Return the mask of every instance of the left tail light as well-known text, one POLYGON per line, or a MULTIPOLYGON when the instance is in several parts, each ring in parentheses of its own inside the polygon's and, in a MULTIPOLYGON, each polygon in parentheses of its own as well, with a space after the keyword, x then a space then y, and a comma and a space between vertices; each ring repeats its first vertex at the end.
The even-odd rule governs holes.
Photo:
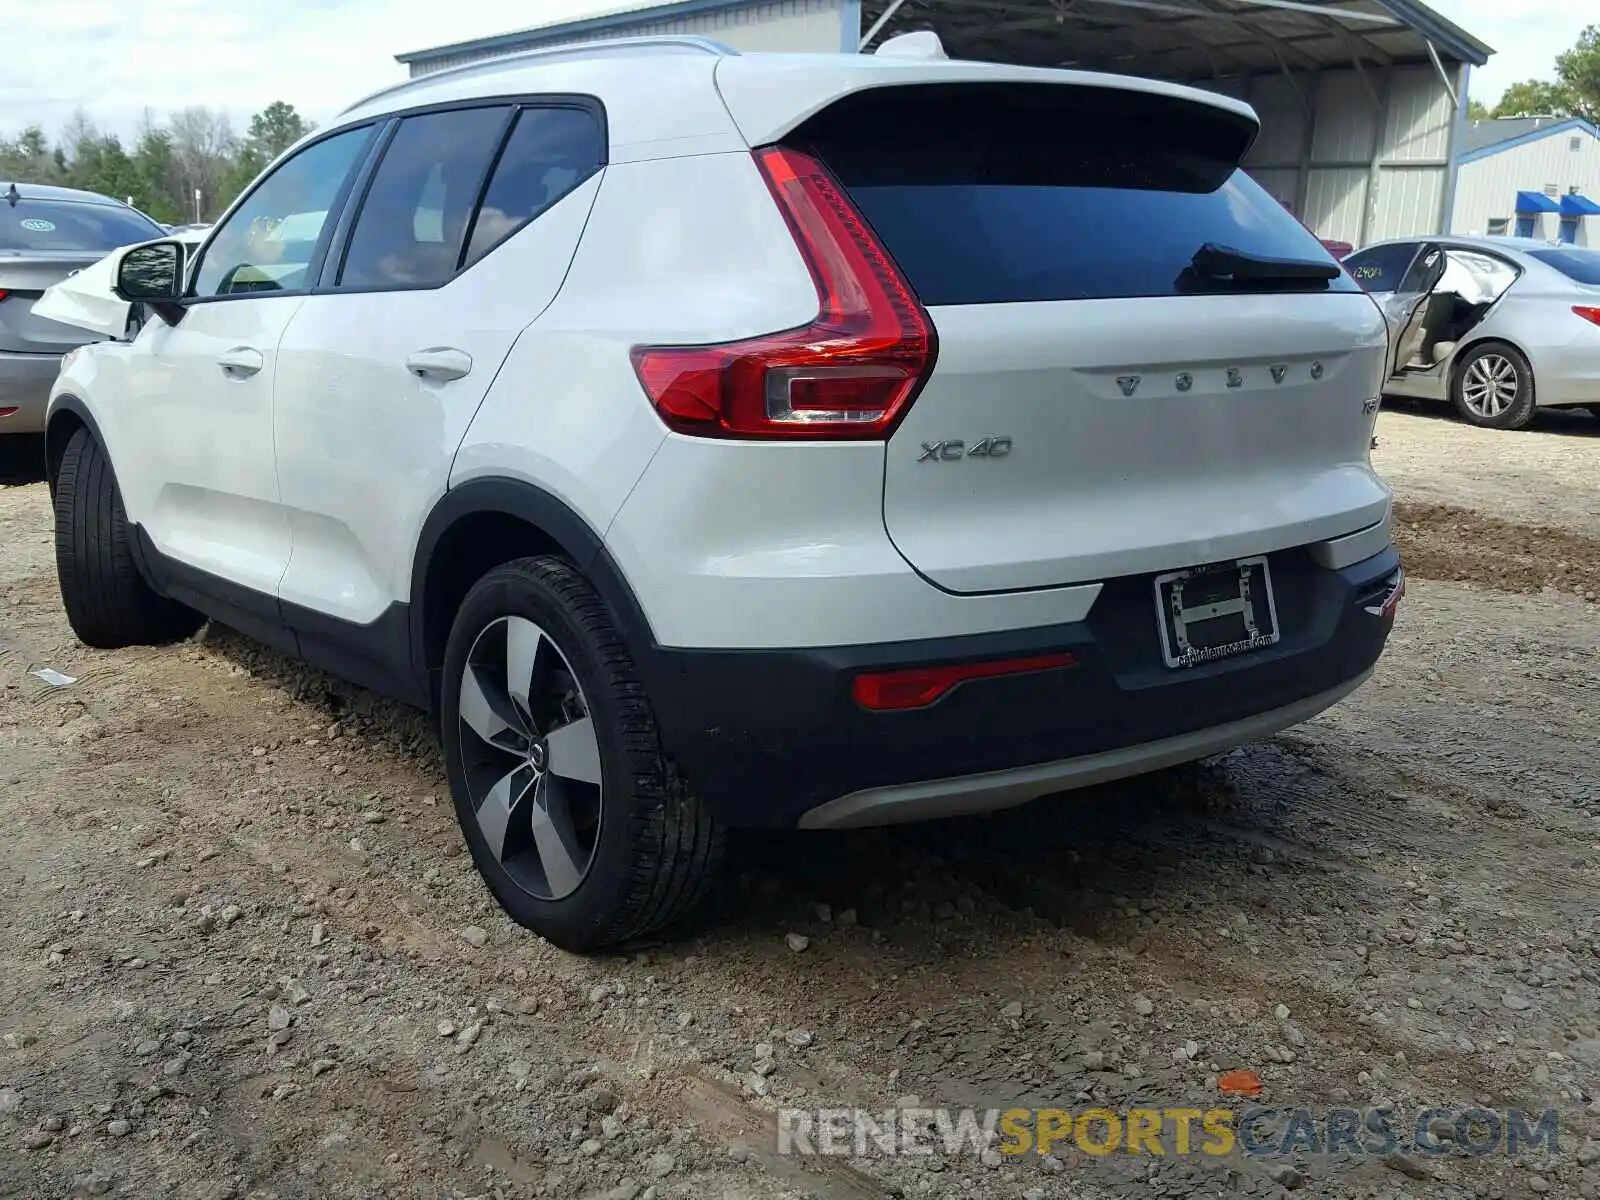
POLYGON ((718 345, 637 347, 632 353, 635 371, 665 423, 676 432, 706 437, 745 439, 884 439, 890 435, 933 368, 937 348, 933 325, 894 262, 826 167, 816 159, 788 148, 768 147, 754 152, 755 162, 785 218, 817 289, 820 313, 810 324, 791 331, 718 345))
POLYGON ((1577 315, 1600 327, 1600 306, 1574 306, 1572 311, 1577 315))

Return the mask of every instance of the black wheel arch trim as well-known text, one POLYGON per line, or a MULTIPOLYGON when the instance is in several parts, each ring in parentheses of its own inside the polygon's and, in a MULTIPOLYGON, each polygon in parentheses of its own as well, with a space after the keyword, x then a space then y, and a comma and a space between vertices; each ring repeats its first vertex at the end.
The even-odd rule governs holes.
POLYGON ((47 480, 52 500, 54 499, 56 476, 55 466, 58 459, 48 453, 54 439, 51 430, 57 426, 62 414, 68 414, 80 421, 109 456, 110 452, 96 419, 85 402, 73 393, 61 393, 49 403, 46 421, 46 440, 48 465, 47 480))
POLYGON ((443 664, 429 662, 428 630, 434 617, 429 583, 433 559, 449 531, 463 520, 492 513, 518 519, 543 533, 589 579, 608 606, 619 632, 637 660, 648 658, 655 644, 650 626, 631 586, 605 547, 602 536, 568 504, 536 484, 510 477, 484 476, 451 487, 428 514, 418 539, 412 570, 409 607, 411 670, 433 708, 436 694, 433 676, 443 664))

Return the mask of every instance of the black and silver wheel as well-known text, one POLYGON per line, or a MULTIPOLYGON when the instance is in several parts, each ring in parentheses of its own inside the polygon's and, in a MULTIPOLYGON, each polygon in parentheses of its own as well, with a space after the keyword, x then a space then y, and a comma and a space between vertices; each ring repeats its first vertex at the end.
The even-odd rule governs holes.
POLYGON ((1525 357, 1512 347, 1503 343, 1484 343, 1470 350, 1457 367, 1453 387, 1453 400, 1458 413, 1471 424, 1494 429, 1521 429, 1531 421, 1535 406, 1533 373, 1525 357))
POLYGON ((456 810, 475 863, 496 898, 514 919, 562 947, 585 952, 636 939, 681 916, 699 900, 712 878, 724 837, 709 813, 673 774, 663 756, 655 720, 630 656, 598 594, 572 565, 556 557, 518 559, 490 572, 471 589, 456 616, 445 655, 440 701, 441 736, 456 810))
POLYGON ((593 864, 603 817, 603 784, 597 735, 581 685, 564 655, 548 633, 524 616, 506 616, 493 621, 476 636, 461 677, 457 717, 464 782, 480 836, 502 870, 528 895, 545 902, 564 900, 577 890, 593 864))
POLYGON ((68 620, 76 636, 88 646, 104 649, 174 641, 193 634, 205 620, 200 614, 153 591, 139 572, 131 543, 131 532, 109 457, 87 429, 78 429, 68 441, 57 469, 54 486, 55 552, 59 585, 68 620))

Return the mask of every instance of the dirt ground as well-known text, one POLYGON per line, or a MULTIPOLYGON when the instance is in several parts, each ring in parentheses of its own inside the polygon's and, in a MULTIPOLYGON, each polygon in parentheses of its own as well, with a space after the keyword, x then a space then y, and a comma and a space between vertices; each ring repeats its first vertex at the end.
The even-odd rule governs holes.
POLYGON ((424 720, 212 628, 180 647, 98 654, 74 643, 58 606, 44 485, 0 489, 0 972, 0 1197, 613 1197, 619 1200, 1202 1197, 1597 1197, 1600 1185, 1600 888, 1600 420, 1542 421, 1536 433, 1479 435, 1450 421, 1403 410, 1381 416, 1377 460, 1401 493, 1399 535, 1414 576, 1388 654, 1360 693, 1304 726, 1197 766, 1040 803, 996 818, 880 832, 742 839, 717 900, 693 927, 643 953, 585 960, 554 951, 498 914, 464 856, 424 720), (1389 1106, 1410 1116, 1419 1108, 1559 1111, 1558 1151, 1473 1156, 1442 1145, 1375 1155, 1057 1155, 779 1156, 773 1114, 782 1107, 1216 1107, 1219 1072, 1253 1069, 1272 1109, 1389 1106), (57 688, 30 674, 47 666, 77 680, 57 688))

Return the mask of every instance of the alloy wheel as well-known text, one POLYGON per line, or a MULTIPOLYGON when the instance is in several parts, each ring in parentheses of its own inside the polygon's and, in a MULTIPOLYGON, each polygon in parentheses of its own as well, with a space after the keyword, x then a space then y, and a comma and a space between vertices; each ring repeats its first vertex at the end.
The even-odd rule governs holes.
POLYGON ((576 892, 592 866, 599 843, 603 787, 599 747, 587 700, 566 657, 543 629, 528 618, 508 615, 491 622, 475 639, 462 674, 459 697, 460 754, 471 805, 486 846, 514 882, 538 900, 559 901, 576 892))
POLYGON ((1485 419, 1492 419, 1504 413, 1516 400, 1520 382, 1516 366, 1504 355, 1489 353, 1476 358, 1466 369, 1462 383, 1463 402, 1473 413, 1485 419))

